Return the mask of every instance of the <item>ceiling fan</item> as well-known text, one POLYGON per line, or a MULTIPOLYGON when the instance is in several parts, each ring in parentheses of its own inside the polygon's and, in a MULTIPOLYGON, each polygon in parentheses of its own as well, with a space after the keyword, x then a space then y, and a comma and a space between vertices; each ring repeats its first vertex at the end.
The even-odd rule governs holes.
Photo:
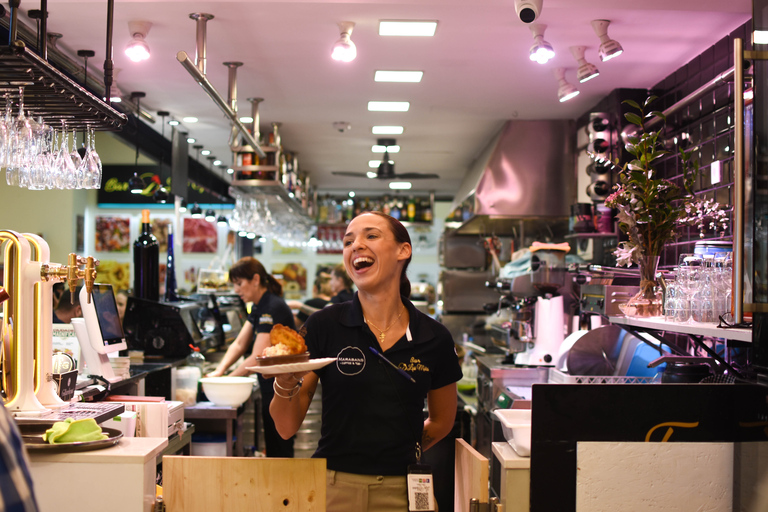
MULTIPOLYGON (((396 139, 377 139, 377 144, 385 147, 382 161, 379 165, 375 179, 386 180, 401 179, 405 180, 424 179, 434 179, 439 178, 439 175, 432 173, 404 173, 396 174, 394 164, 389 158, 389 154, 386 148, 396 145, 396 139)), ((333 171, 333 175, 353 177, 362 177, 369 178, 369 173, 340 171, 333 171)))

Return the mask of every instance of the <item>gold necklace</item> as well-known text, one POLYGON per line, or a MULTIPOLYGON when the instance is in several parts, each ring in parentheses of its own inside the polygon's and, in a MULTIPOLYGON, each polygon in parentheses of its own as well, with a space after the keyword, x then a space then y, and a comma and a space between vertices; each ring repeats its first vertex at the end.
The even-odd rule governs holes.
POLYGON ((401 317, 405 309, 404 305, 403 305, 399 315, 397 317, 390 325, 383 330, 379 328, 364 316, 364 320, 371 326, 380 331, 378 337, 381 343, 383 344, 386 334, 398 321, 401 317))

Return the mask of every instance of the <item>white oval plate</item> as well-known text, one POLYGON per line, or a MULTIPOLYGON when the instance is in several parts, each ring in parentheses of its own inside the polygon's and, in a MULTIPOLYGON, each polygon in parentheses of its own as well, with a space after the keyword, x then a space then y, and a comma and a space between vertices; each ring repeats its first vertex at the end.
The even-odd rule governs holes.
POLYGON ((293 373, 309 371, 321 368, 337 360, 336 356, 335 357, 319 358, 304 362, 283 364, 267 366, 258 366, 246 367, 247 370, 265 375, 272 375, 288 373, 293 373))

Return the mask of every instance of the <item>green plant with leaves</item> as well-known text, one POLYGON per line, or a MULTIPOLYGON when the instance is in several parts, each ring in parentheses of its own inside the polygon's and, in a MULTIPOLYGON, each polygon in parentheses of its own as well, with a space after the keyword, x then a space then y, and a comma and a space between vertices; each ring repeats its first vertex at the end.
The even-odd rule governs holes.
POLYGON ((617 264, 628 266, 646 259, 660 256, 665 244, 678 236, 677 228, 681 221, 689 219, 688 213, 696 202, 693 192, 693 185, 699 173, 699 163, 691 159, 691 155, 680 148, 679 152, 683 172, 682 187, 660 176, 654 167, 662 158, 672 153, 664 146, 662 138, 663 127, 655 131, 648 131, 645 126, 648 121, 657 117, 666 122, 663 112, 650 110, 650 105, 658 98, 651 96, 641 105, 631 100, 623 101, 640 113, 629 112, 624 115, 627 121, 639 127, 637 133, 627 138, 626 149, 634 158, 624 165, 618 176, 618 182, 613 193, 606 199, 605 204, 618 210, 618 220, 620 229, 627 234, 629 240, 621 243, 616 252, 617 264))

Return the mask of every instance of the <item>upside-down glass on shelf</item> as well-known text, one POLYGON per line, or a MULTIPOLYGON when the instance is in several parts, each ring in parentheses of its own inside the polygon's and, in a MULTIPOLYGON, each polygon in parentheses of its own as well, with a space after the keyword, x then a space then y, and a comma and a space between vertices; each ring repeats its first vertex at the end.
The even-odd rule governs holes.
POLYGON ((684 254, 680 256, 675 279, 667 288, 665 299, 665 320, 683 323, 717 323, 721 315, 728 315, 730 311, 730 258, 729 253, 721 256, 689 254, 684 254))

